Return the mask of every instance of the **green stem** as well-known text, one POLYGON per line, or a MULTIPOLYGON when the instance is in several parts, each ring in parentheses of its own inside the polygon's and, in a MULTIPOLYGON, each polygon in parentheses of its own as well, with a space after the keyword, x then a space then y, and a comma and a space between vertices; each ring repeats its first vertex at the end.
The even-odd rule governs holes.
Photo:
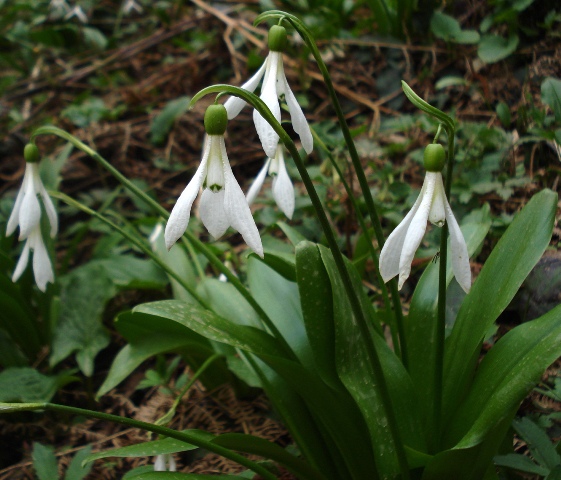
POLYGON ((182 442, 188 443, 215 453, 231 460, 251 470, 269 480, 277 480, 279 479, 268 470, 262 466, 226 448, 219 446, 211 441, 203 440, 199 436, 193 435, 187 432, 181 432, 158 425, 100 412, 80 408, 48 403, 0 403, 0 413, 6 413, 24 411, 49 410, 74 415, 94 418, 148 431, 167 437, 173 438, 182 442))
MULTIPOLYGON (((267 314, 237 277, 231 272, 209 248, 187 229, 184 235, 191 244, 208 259, 211 265, 226 276, 229 282, 233 285, 252 307, 261 319, 263 323, 276 338, 291 358, 296 360, 296 356, 276 326, 267 314)), ((153 210, 166 219, 169 218, 169 213, 156 201, 129 180, 106 160, 91 148, 69 133, 63 130, 53 126, 45 126, 37 129, 31 136, 31 142, 39 135, 49 134, 56 135, 68 141, 81 150, 89 155, 107 170, 126 188, 150 206, 153 210)))
MULTIPOLYGON (((321 72, 340 125, 362 193, 364 197, 367 210, 372 223, 380 252, 385 241, 378 212, 355 145, 328 70, 311 32, 307 28, 296 16, 280 11, 269 11, 257 17, 253 24, 257 24, 267 17, 284 17, 298 32, 310 49, 316 61, 321 72)), ((407 348, 405 342, 405 329, 403 316, 396 278, 389 281, 393 304, 395 317, 401 343, 402 361, 406 367, 407 361, 407 348)))
POLYGON ((216 85, 206 88, 197 93, 191 100, 191 106, 195 104, 198 100, 208 94, 225 91, 250 103, 272 127, 288 150, 296 165, 314 208, 332 254, 347 296, 365 344, 370 367, 378 387, 383 407, 385 411, 389 429, 393 440, 402 475, 402 480, 406 480, 410 478, 404 446, 401 440, 391 399, 380 361, 374 346, 372 337, 369 330, 369 323, 364 314, 358 296, 354 289, 351 278, 343 257, 338 247, 337 241, 320 199, 303 161, 293 141, 262 100, 254 94, 243 89, 227 85, 216 85))
MULTIPOLYGON (((439 286, 436 335, 435 362, 435 388, 434 411, 434 423, 437 434, 437 441, 440 442, 442 431, 442 417, 441 413, 442 407, 443 383, 444 357, 446 318, 446 295, 447 287, 446 276, 447 254, 448 223, 442 227, 440 240, 439 277, 439 286)), ((446 198, 450 197, 454 156, 454 140, 455 130, 445 127, 448 139, 447 168, 445 187, 446 198)))
POLYGON ((49 195, 62 201, 69 205, 79 209, 84 212, 93 216, 112 228, 119 233, 148 256, 161 268, 169 275, 175 279, 179 284, 205 308, 210 308, 206 303, 191 286, 186 283, 182 278, 146 246, 143 242, 104 216, 84 205, 78 201, 60 192, 50 191, 49 195))

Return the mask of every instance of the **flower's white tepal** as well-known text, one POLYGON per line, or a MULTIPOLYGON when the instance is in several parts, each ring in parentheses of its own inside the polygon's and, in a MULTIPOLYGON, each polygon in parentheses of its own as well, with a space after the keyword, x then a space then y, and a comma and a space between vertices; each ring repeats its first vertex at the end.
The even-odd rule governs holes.
POLYGON ((156 458, 154 465, 154 471, 167 471, 176 472, 176 463, 172 454, 158 454, 156 458))
MULTIPOLYGON (((308 154, 313 151, 313 140, 310 128, 301 108, 288 84, 284 70, 282 51, 271 50, 264 63, 254 76, 240 87, 253 93, 263 77, 263 79, 260 98, 268 107, 279 122, 281 121, 281 111, 279 101, 279 97, 284 94, 291 118, 293 129, 299 136, 303 147, 308 154)), ((255 110, 253 114, 255 126, 267 157, 274 158, 279 137, 265 119, 255 110)), ((231 97, 226 101, 225 106, 230 120, 236 117, 247 103, 238 97, 231 97)), ((274 28, 284 28, 276 26, 274 28)))
POLYGON ((275 201, 279 207, 288 218, 291 219, 294 211, 295 203, 295 199, 294 188, 286 169, 282 145, 278 144, 274 158, 268 158, 265 164, 255 179, 247 193, 246 197, 250 206, 253 203, 263 185, 267 173, 273 177, 272 184, 272 190, 275 201))
POLYGON ((199 208, 200 219, 213 237, 218 238, 224 234, 230 225, 241 234, 247 245, 263 258, 263 249, 259 233, 244 194, 234 176, 227 156, 223 135, 207 135, 205 142, 201 163, 191 180, 180 196, 171 213, 165 229, 165 241, 168 251, 184 233, 188 224, 193 203, 198 194, 201 187, 203 187, 199 208))
POLYGON ((391 234, 384 245, 380 257, 380 273, 385 283, 398 274, 399 275, 398 288, 400 289, 410 273, 412 260, 426 230, 427 220, 441 228, 447 221, 450 233, 451 259, 453 271, 457 281, 466 293, 471 289, 471 274, 467 247, 462 233, 446 198, 441 172, 429 172, 428 170, 420 194, 412 208, 405 218, 391 234))
POLYGON ((33 269, 36 282, 41 291, 45 291, 47 282, 54 283, 54 275, 51 263, 42 237, 40 224, 41 214, 41 207, 38 199, 40 195, 49 220, 51 237, 55 236, 58 230, 58 220, 55 208, 41 181, 39 174, 38 163, 27 162, 21 189, 17 196, 12 213, 8 221, 6 234, 11 235, 19 225, 20 230, 19 241, 26 241, 12 278, 14 282, 18 280, 28 264, 30 250, 33 250, 33 269))

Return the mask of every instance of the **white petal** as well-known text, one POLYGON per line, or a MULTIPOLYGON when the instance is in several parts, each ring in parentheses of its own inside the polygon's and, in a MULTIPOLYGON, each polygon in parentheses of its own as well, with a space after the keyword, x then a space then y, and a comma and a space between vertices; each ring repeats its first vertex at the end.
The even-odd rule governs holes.
POLYGON ((299 136, 304 150, 309 154, 313 151, 313 139, 309 125, 302 110, 295 97, 288 83, 283 69, 281 68, 279 72, 279 84, 283 85, 283 88, 287 105, 290 113, 292 125, 294 130, 299 136))
POLYGON ((268 158, 264 165, 254 180, 251 186, 246 195, 246 198, 249 205, 252 205, 254 201, 261 189, 265 180, 269 167, 272 158, 268 158))
POLYGON ((434 172, 435 178, 435 187, 433 195, 433 199, 431 207, 429 214, 429 221, 433 224, 439 227, 443 226, 445 222, 445 205, 446 199, 445 190, 442 178, 442 174, 439 172, 434 172))
POLYGON ((273 179, 272 192, 273 190, 273 196, 276 202, 279 207, 289 219, 291 219, 294 211, 295 203, 295 199, 294 188, 286 169, 283 152, 281 147, 277 160, 279 161, 278 168, 278 173, 273 179))
POLYGON ((390 235, 384 244, 379 259, 379 268, 380 274, 384 282, 388 282, 392 278, 399 274, 399 263, 406 235, 410 225, 423 199, 426 188, 426 180, 423 185, 420 193, 411 209, 405 217, 390 235))
MULTIPOLYGON (((225 102, 224 106, 227 111, 229 121, 230 120, 236 117, 241 111, 246 104, 244 100, 238 97, 232 96, 225 102)), ((262 66, 259 69, 248 81, 240 87, 250 92, 254 92, 265 72, 268 58, 266 59, 262 66)))
MULTIPOLYGON (((281 122, 281 114, 277 91, 277 82, 278 60, 279 52, 270 52, 268 59, 267 68, 262 89, 260 98, 266 104, 273 114, 277 121, 281 122)), ((270 157, 274 157, 279 138, 277 134, 265 119, 255 109, 253 115, 256 129, 266 155, 270 157)))
POLYGON ((167 455, 168 459, 169 471, 174 472, 176 471, 176 463, 172 454, 169 454, 167 455))
POLYGON ((220 238, 226 231, 230 224, 224 208, 224 188, 215 193, 208 189, 204 189, 201 198, 199 205, 199 215, 202 222, 212 236, 216 239, 220 238))
POLYGON ((189 221, 192 205, 199 192, 203 179, 206 174, 206 168, 210 152, 211 136, 207 136, 205 140, 202 160, 198 168, 193 177, 178 199, 173 209, 167 222, 164 235, 166 247, 169 250, 182 235, 185 231, 189 221))
POLYGON ((457 281, 465 292, 468 293, 471 287, 471 273, 469 261, 469 256, 466 243, 462 233, 449 204, 445 198, 445 212, 450 234, 450 249, 452 268, 457 281))
POLYGON ((230 225, 241 234, 246 244, 260 256, 264 256, 260 235, 245 196, 233 174, 227 156, 223 139, 221 143, 223 154, 225 185, 224 208, 230 225))
POLYGON ((28 263, 29 258, 30 244, 29 238, 25 243, 24 247, 22 251, 14 272, 12 278, 12 282, 17 282, 21 276, 25 269, 28 263))
POLYGON ((8 236, 12 234, 18 226, 19 222, 19 214, 22 202, 25 196, 28 186, 27 186, 30 181, 32 181, 31 176, 31 171, 28 167, 29 164, 26 164, 26 166, 22 184, 16 198, 12 212, 8 221, 7 226, 6 235, 8 236))
POLYGON ((45 293, 47 282, 54 283, 54 275, 49 256, 39 229, 37 229, 29 240, 32 241, 31 249, 33 247, 33 268, 35 280, 38 288, 45 293))
POLYGON ((47 216, 49 220, 50 226, 50 234, 51 238, 54 238, 58 231, 58 218, 56 210, 53 203, 44 186, 39 176, 35 181, 35 189, 40 195, 44 205, 47 216))
POLYGON ((19 220, 20 232, 19 239, 22 240, 28 237, 33 230, 40 224, 41 209, 40 204, 37 198, 37 193, 35 189, 35 181, 33 180, 33 176, 38 175, 37 166, 36 164, 29 164, 30 170, 30 178, 28 182, 25 194, 20 207, 19 216, 19 220))
POLYGON ((156 459, 154 465, 154 471, 166 471, 165 458, 163 454, 156 455, 156 459))
POLYGON ((398 289, 401 289, 403 284, 410 274, 411 266, 416 251, 419 246, 427 228, 427 223, 433 197, 436 181, 436 177, 434 172, 427 172, 425 179, 426 188, 419 206, 406 233, 400 258, 399 267, 399 274, 398 289))

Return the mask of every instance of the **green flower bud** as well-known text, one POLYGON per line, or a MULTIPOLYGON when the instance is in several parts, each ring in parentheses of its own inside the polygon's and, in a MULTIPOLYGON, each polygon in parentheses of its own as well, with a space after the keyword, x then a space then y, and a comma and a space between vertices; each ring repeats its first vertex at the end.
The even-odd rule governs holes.
POLYGON ((275 25, 269 30, 268 39, 268 45, 270 50, 278 52, 284 52, 286 48, 287 44, 287 35, 286 30, 283 26, 275 25))
POLYGON ((205 130, 208 135, 222 135, 225 133, 228 121, 226 108, 220 104, 213 104, 208 107, 205 113, 204 120, 205 130))
POLYGON ((41 156, 40 155, 39 149, 37 148, 35 144, 29 143, 25 146, 24 151, 24 158, 26 162, 31 163, 35 163, 39 162, 41 156))
POLYGON ((441 172, 445 166, 446 156, 445 150, 441 144, 429 144, 425 149, 423 162, 426 170, 432 172, 441 172))

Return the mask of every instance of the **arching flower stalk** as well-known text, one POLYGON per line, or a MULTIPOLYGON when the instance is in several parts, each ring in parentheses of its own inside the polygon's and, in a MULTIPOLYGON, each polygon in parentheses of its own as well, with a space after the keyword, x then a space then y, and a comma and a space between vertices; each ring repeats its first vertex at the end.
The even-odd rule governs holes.
POLYGON ((273 178, 272 183, 272 191, 274 199, 278 206, 289 219, 291 219, 294 211, 295 203, 295 198, 294 187, 291 181, 286 168, 282 144, 278 143, 275 156, 272 158, 268 158, 265 164, 256 177, 246 195, 247 200, 250 206, 259 193, 264 183, 267 173, 273 178))
MULTIPOLYGON (((313 149, 313 139, 310 128, 301 108, 288 84, 284 71, 282 55, 287 45, 287 36, 285 28, 277 25, 272 27, 269 33, 268 41, 270 52, 262 66, 249 81, 240 87, 250 92, 254 92, 263 77, 263 81, 260 97, 280 123, 281 119, 281 112, 279 98, 283 94, 289 110, 294 131, 299 135, 304 150, 309 154, 313 149)), ((270 124, 254 109, 253 117, 257 132, 266 155, 271 158, 275 157, 279 137, 270 124)), ((231 97, 224 105, 228 113, 228 120, 236 117, 247 103, 238 97, 231 97)))
POLYGON ((205 127, 207 135, 204 146, 202 160, 193 177, 178 199, 172 211, 165 228, 165 238, 166 248, 170 249, 186 230, 190 217, 190 212, 194 201, 199 193, 199 189, 203 188, 199 208, 199 214, 202 222, 214 238, 220 238, 230 226, 240 233, 249 247, 253 249, 258 255, 263 256, 263 249, 259 233, 245 196, 233 174, 226 152, 224 138, 227 122, 227 114, 224 105, 210 105, 205 114, 205 127))
POLYGON ((20 230, 19 241, 25 240, 25 244, 13 274, 12 280, 16 282, 24 272, 29 260, 30 251, 33 251, 33 270, 36 283, 39 289, 45 293, 47 283, 54 283, 54 274, 50 259, 41 232, 41 205, 37 196, 41 197, 50 225, 50 235, 53 239, 58 230, 58 220, 55 208, 40 178, 38 164, 40 155, 36 145, 29 144, 25 146, 24 154, 26 165, 23 181, 15 202, 14 207, 7 224, 6 235, 11 235, 19 225, 20 230))
POLYGON ((424 165, 427 171, 421 191, 413 207, 396 229, 390 235, 385 243, 379 258, 380 273, 385 283, 395 276, 399 275, 398 286, 400 290, 410 273, 412 261, 425 233, 428 221, 439 227, 443 226, 447 221, 450 234, 450 244, 452 268, 456 279, 465 292, 469 292, 471 285, 471 275, 468 252, 464 237, 456 220, 446 197, 441 171, 444 166, 445 151, 440 144, 430 144, 425 151, 424 165))

